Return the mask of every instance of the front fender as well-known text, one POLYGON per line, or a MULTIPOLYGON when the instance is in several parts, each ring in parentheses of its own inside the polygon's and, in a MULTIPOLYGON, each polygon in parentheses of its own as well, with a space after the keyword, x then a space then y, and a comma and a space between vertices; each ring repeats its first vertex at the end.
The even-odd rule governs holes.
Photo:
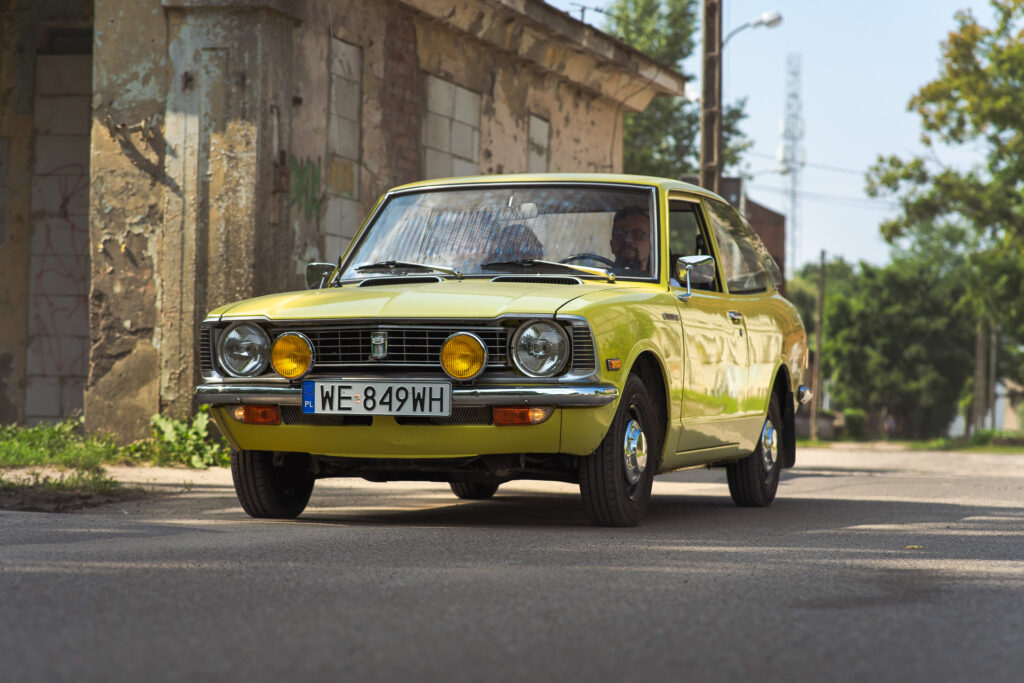
MULTIPOLYGON (((589 324, 594 338, 601 382, 615 385, 621 393, 628 377, 641 355, 647 353, 656 359, 665 381, 665 409, 669 432, 681 413, 683 353, 677 310, 673 296, 663 288, 652 284, 605 290, 589 294, 569 302, 557 314, 583 317, 589 324)), ((563 427, 562 452, 580 455, 590 454, 599 445, 610 427, 618 405, 617 401, 599 409, 563 410, 563 427)), ((675 442, 667 437, 664 441, 666 449, 675 442)))

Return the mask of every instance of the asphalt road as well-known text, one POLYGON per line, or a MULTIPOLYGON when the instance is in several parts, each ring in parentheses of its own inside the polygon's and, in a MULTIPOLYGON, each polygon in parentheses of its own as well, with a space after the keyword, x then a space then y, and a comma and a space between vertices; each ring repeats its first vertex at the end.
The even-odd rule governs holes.
POLYGON ((721 472, 696 471, 658 478, 646 524, 623 530, 589 527, 574 487, 550 484, 507 485, 492 502, 457 502, 444 485, 320 482, 310 508, 297 522, 259 522, 243 517, 224 470, 202 475, 183 495, 68 514, 0 513, 0 681, 251 680, 439 681, 578 680, 1023 681, 1024 677, 1024 457, 831 449, 801 451, 772 508, 752 510, 733 507, 721 472))

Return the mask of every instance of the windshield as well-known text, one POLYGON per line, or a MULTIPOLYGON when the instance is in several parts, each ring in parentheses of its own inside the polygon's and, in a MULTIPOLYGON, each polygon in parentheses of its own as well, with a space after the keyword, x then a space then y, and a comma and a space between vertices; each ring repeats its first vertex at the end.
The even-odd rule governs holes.
POLYGON ((600 268, 625 278, 651 278, 657 265, 651 218, 654 196, 652 189, 590 186, 515 185, 448 189, 399 194, 389 199, 368 228, 343 268, 342 279, 362 278, 399 271, 424 273, 424 266, 435 266, 466 275, 493 275, 502 273, 551 272, 551 266, 536 262, 543 261, 600 268))

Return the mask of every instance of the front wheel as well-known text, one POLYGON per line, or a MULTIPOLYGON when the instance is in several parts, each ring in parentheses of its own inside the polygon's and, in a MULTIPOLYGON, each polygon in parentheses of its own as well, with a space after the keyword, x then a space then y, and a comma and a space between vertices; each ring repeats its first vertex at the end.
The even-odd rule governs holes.
POLYGON ((730 493, 735 504, 741 507, 764 507, 771 504, 777 492, 781 465, 780 458, 781 453, 783 420, 778 395, 773 392, 770 399, 769 408, 756 448, 750 455, 739 461, 727 465, 727 476, 730 493))
POLYGON ((661 448, 661 425, 643 382, 637 375, 630 375, 625 385, 613 422, 600 446, 592 454, 581 459, 579 470, 580 489, 585 509, 592 522, 604 526, 634 526, 644 518, 650 498, 653 480, 661 448))
POLYGON ((231 453, 231 471, 237 497, 245 512, 255 518, 266 518, 289 519, 297 517, 305 508, 311 496, 315 480, 308 466, 307 459, 301 455, 264 451, 239 451, 231 453))

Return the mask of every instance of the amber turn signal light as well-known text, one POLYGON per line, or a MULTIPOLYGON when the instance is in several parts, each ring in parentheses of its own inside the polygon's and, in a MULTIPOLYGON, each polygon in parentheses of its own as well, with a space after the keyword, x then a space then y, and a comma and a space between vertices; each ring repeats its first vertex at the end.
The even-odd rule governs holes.
POLYGON ((550 417, 553 411, 552 407, 497 406, 492 409, 493 423, 498 426, 521 425, 529 425, 542 423, 550 417))
POLYGON ((243 405, 232 408, 232 415, 237 421, 250 424, 280 424, 280 414, 277 406, 271 405, 243 405))

